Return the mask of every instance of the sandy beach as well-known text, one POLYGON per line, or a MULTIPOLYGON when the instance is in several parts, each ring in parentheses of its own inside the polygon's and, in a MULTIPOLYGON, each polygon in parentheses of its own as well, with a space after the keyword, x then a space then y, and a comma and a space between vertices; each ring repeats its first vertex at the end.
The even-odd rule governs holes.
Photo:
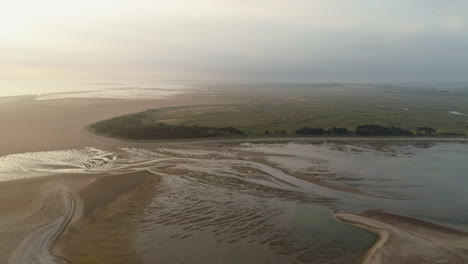
MULTIPOLYGON (((157 194, 154 187, 159 185, 159 175, 183 174, 189 170, 183 166, 196 162, 184 152, 178 155, 175 151, 163 164, 152 171, 141 169, 135 170, 129 165, 124 173, 117 169, 114 173, 64 174, 0 182, 0 210, 2 214, 0 221, 0 263, 27 263, 34 259, 39 263, 144 263, 132 246, 137 226, 145 212, 145 208, 157 194), (184 161, 179 168, 174 165, 177 159, 184 161)), ((147 145, 150 149, 158 146, 145 143, 134 143, 111 140, 104 140, 83 131, 84 127, 94 122, 119 115, 155 108, 188 104, 200 104, 221 103, 212 99, 193 99, 181 96, 165 100, 70 99, 35 101, 32 96, 0 98, 0 122, 2 126, 0 133, 0 156, 17 153, 73 149, 88 147, 112 148, 147 145)), ((464 263, 468 257, 468 235, 464 232, 415 219, 374 211, 358 214, 337 214, 336 218, 343 222, 378 235, 379 239, 362 258, 362 263, 464 263)), ((358 190, 309 180, 324 189, 329 188, 354 194, 362 194, 358 190)), ((267 167, 244 167, 236 165, 240 173, 262 173, 268 171, 267 167)), ((188 218, 191 225, 197 224, 189 219, 187 215, 182 215, 180 219, 188 218)), ((210 152, 210 146, 196 153, 210 152)), ((284 191, 281 195, 290 196, 291 192, 284 191)), ((200 145, 216 142, 196 142, 200 145)), ((209 157, 200 164, 214 159, 209 157)), ((161 157, 166 152, 159 150, 161 157)), ((193 151, 198 151, 195 145, 193 151)), ((252 165, 257 160, 251 160, 252 165)), ((169 217, 167 221, 175 220, 169 217)))

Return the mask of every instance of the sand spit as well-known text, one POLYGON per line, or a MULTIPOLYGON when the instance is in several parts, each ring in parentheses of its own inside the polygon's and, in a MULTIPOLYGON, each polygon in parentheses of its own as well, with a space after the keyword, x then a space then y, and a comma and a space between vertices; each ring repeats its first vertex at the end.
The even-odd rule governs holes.
POLYGON ((76 262, 61 257, 70 250, 56 241, 60 238, 82 228, 86 228, 94 213, 118 200, 123 196, 132 194, 150 178, 158 178, 150 173, 144 171, 117 175, 105 174, 91 175, 77 174, 61 175, 3 182, 0 183, 0 210, 2 214, 0 221, 0 263, 14 264, 18 263, 38 263, 50 264, 76 262))
POLYGON ((416 219, 377 211, 367 211, 359 215, 347 214, 337 214, 336 217, 340 221, 371 232, 379 236, 379 239, 367 253, 362 264, 409 263, 445 263, 460 264, 465 263, 468 258, 468 233, 416 219))

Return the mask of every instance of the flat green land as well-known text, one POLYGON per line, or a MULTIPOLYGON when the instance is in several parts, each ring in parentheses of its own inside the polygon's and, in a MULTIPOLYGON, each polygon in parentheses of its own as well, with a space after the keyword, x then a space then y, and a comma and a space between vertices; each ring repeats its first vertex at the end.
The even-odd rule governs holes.
POLYGON ((448 89, 442 88, 428 88, 420 87, 416 88, 382 85, 307 85, 303 84, 270 88, 266 87, 227 87, 205 91, 204 96, 211 95, 214 100, 232 100, 231 104, 186 106, 149 110, 138 115, 142 122, 148 124, 159 122, 174 125, 217 127, 233 127, 249 135, 264 134, 266 129, 273 134, 277 131, 284 131, 290 134, 302 127, 320 127, 326 129, 333 127, 343 127, 353 131, 358 125, 371 124, 383 126, 393 126, 415 131, 417 127, 430 127, 436 129, 438 136, 447 133, 468 134, 468 87, 457 87, 448 89))

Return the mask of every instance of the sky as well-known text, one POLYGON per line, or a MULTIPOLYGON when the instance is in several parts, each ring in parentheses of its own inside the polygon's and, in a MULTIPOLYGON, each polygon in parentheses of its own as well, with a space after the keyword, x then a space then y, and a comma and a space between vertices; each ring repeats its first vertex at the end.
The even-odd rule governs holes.
POLYGON ((90 84, 137 86, 150 85, 171 80, 228 80, 282 82, 423 82, 430 81, 445 82, 468 81, 468 0, 229 0, 73 0, 0 0, 0 95, 83 89, 90 84))

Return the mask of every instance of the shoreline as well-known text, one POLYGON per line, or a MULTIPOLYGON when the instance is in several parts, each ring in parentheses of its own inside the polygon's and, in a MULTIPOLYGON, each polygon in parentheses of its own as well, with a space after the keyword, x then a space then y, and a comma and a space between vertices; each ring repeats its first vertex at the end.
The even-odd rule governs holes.
POLYGON ((36 100, 31 96, 23 96, 0 99, 0 121, 3 128, 0 132, 0 156, 18 153, 56 150, 78 148, 89 146, 99 147, 103 146, 112 147, 109 143, 91 138, 83 134, 81 130, 90 124, 119 115, 137 112, 152 108, 199 104, 215 104, 226 103, 226 100, 217 101, 212 98, 201 96, 194 98, 184 94, 167 99, 149 99, 139 100, 117 99, 102 99, 98 98, 86 99, 79 98, 52 100, 36 100))
POLYGON ((417 219, 388 213, 381 211, 374 210, 372 211, 366 211, 359 214, 351 214, 339 213, 334 216, 337 220, 360 229, 373 233, 378 236, 378 240, 367 252, 361 264, 402 263, 402 264, 419 263, 461 263, 468 258, 468 232, 463 231, 417 219))
POLYGON ((270 137, 262 138, 252 137, 225 139, 185 139, 163 140, 136 140, 119 138, 102 135, 93 132, 88 129, 88 127, 84 127, 81 131, 82 134, 88 137, 111 143, 141 146, 141 145, 162 146, 178 145, 217 144, 227 143, 272 142, 288 142, 292 141, 301 142, 316 142, 333 141, 344 142, 348 141, 357 142, 373 141, 380 142, 409 142, 413 141, 426 142, 458 142, 463 143, 468 142, 468 137, 408 137, 270 137))
POLYGON ((350 225, 362 230, 372 233, 377 236, 376 242, 368 249, 363 258, 360 264, 373 264, 372 259, 374 258, 378 251, 382 249, 387 242, 389 238, 390 234, 387 230, 378 229, 371 226, 364 220, 358 221, 352 219, 358 215, 341 213, 334 214, 336 220, 348 225, 350 225))

